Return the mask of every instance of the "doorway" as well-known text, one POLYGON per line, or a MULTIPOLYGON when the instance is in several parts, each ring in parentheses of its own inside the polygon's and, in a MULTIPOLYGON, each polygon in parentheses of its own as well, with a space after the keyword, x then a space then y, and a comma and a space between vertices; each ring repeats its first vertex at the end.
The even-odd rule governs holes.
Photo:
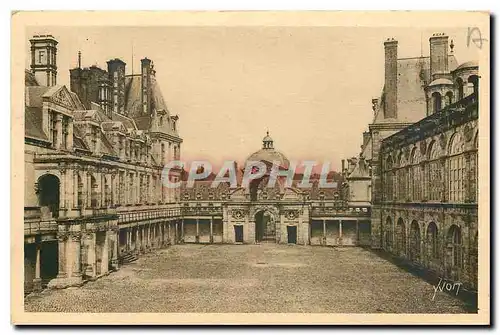
POLYGON ((290 244, 296 244, 297 242, 297 227, 295 226, 287 226, 287 230, 288 242, 290 244))
POLYGON ((243 243, 243 226, 241 225, 236 225, 234 226, 235 234, 235 242, 239 243, 243 243))
POLYGON ((267 241, 272 242, 276 242, 276 228, 273 216, 267 211, 263 210, 256 213, 255 216, 255 241, 258 242, 267 241))

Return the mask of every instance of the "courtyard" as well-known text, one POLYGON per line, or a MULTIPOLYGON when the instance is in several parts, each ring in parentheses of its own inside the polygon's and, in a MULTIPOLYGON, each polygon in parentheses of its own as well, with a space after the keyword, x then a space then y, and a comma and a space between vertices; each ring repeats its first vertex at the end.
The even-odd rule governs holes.
POLYGON ((48 290, 27 296, 25 300, 25 310, 31 312, 119 312, 123 313, 146 312, 270 313, 294 312, 301 313, 467 313, 466 306, 462 301, 443 292, 437 292, 433 300, 434 290, 432 285, 362 248, 331 248, 307 246, 267 244, 255 245, 193 245, 177 245, 141 256, 136 262, 122 266, 120 270, 81 287, 58 290, 48 290))

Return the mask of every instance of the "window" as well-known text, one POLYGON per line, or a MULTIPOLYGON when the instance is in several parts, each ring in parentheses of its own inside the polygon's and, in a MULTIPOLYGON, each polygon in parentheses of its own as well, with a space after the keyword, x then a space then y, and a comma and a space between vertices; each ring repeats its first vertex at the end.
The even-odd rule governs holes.
POLYGON ((464 84, 462 79, 461 78, 457 78, 456 81, 456 83, 458 91, 458 100, 460 100, 464 98, 464 84))
POLYGON ((470 183, 471 181, 470 190, 471 194, 470 201, 472 202, 476 202, 478 201, 477 197, 478 189, 478 134, 476 134, 474 141, 475 152, 472 153, 471 158, 471 174, 470 183))
POLYGON ((62 120, 62 133, 63 131, 62 138, 62 148, 66 149, 70 149, 67 147, 69 132, 68 133, 69 124, 69 118, 67 117, 63 117, 62 120))
POLYGON ((416 147, 412 149, 411 160, 411 165, 412 163, 411 170, 410 187, 411 197, 413 201, 420 201, 422 198, 422 183, 421 168, 420 164, 421 160, 420 150, 416 147))
POLYGON ((453 93, 450 91, 449 90, 446 94, 446 106, 451 105, 453 102, 453 93))
POLYGON ((52 146, 54 146, 55 148, 57 141, 57 115, 53 112, 49 112, 49 135, 52 142, 52 146))
POLYGON ((442 174, 441 163, 439 159, 439 151, 438 146, 436 142, 432 142, 429 149, 430 153, 429 155, 428 174, 429 200, 434 201, 438 201, 442 200, 442 193, 441 195, 442 187, 442 174))
POLYGON ((432 94, 433 112, 434 113, 435 113, 441 110, 441 94, 437 92, 435 92, 432 94))
POLYGON ((393 180, 394 176, 393 177, 394 172, 392 171, 393 165, 393 161, 391 156, 389 156, 386 162, 386 174, 385 172, 386 178, 386 186, 385 188, 386 200, 391 201, 393 200, 393 196, 394 192, 393 188, 394 186, 393 180))
POLYGON ((449 202, 464 202, 465 198, 465 188, 466 176, 465 161, 463 153, 463 141, 459 133, 455 133, 452 137, 450 142, 449 153, 450 156, 449 161, 449 202))

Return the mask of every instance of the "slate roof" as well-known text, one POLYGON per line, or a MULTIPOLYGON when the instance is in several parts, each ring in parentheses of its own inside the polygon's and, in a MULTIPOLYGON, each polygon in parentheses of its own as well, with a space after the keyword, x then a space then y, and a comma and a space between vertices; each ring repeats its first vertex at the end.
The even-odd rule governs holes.
POLYGON ((44 132, 42 128, 42 109, 37 107, 25 107, 25 137, 28 137, 44 141, 48 141, 48 137, 44 132))
POLYGON ((30 71, 26 69, 25 70, 25 86, 39 86, 39 84, 36 79, 35 75, 30 71))
MULTIPOLYGON (((414 57, 412 58, 402 58, 397 60, 398 78, 397 107, 397 122, 414 123, 426 117, 426 100, 424 87, 431 82, 430 69, 430 57, 414 57)), ((384 99, 384 89, 381 95, 379 112, 374 117, 374 123, 394 122, 394 119, 384 119, 383 103, 384 99)), ((449 55, 448 59, 450 72, 457 68, 457 62, 454 55, 449 55)))

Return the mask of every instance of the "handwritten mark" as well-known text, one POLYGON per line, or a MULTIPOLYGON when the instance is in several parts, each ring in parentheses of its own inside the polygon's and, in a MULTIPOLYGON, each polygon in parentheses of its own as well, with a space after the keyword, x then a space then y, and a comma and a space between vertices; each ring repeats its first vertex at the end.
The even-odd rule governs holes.
POLYGON ((475 44, 477 48, 482 49, 483 43, 488 41, 487 39, 483 38, 482 37, 480 29, 477 27, 468 27, 467 38, 467 47, 469 47, 471 42, 475 44))
POLYGON ((451 282, 447 282, 447 281, 440 278, 439 282, 437 286, 433 286, 434 288, 434 292, 433 296, 431 300, 434 301, 436 293, 439 291, 442 292, 451 292, 455 291, 455 295, 458 295, 462 283, 458 282, 453 283, 451 282))

